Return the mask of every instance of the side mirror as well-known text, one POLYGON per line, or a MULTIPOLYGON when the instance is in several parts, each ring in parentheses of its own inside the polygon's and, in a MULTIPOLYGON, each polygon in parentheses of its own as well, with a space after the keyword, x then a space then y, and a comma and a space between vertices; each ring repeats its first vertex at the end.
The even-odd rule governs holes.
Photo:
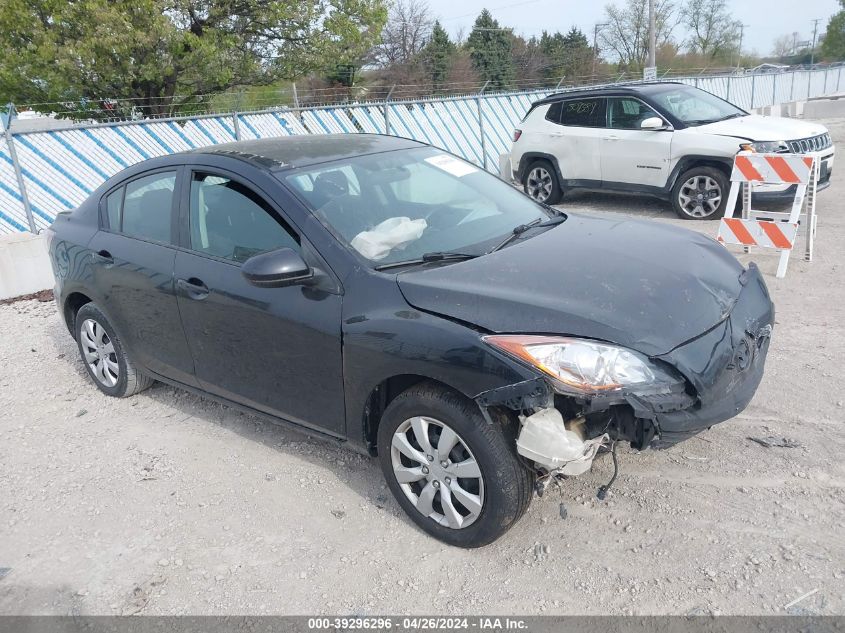
POLYGON ((257 255, 250 258, 242 265, 241 272, 250 284, 258 287, 275 288, 299 284, 312 278, 314 273, 298 253, 289 248, 282 248, 277 250, 257 255))
POLYGON ((662 130, 668 127, 661 117, 649 117, 641 122, 640 128, 644 130, 654 130, 652 131, 662 130))

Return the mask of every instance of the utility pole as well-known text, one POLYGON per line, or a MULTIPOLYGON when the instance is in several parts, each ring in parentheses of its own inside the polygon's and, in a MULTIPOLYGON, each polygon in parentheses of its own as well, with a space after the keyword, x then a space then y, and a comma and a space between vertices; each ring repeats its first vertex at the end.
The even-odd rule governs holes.
POLYGON ((597 23, 594 27, 593 55, 592 70, 592 77, 590 78, 595 78, 596 72, 596 67, 598 55, 597 36, 600 29, 604 27, 609 25, 609 23, 597 23))
POLYGON ((742 48, 742 44, 744 36, 744 32, 745 28, 751 26, 746 24, 739 24, 740 31, 739 46, 738 53, 738 57, 736 70, 738 71, 741 66, 742 48))
POLYGON ((655 0, 649 0, 649 42, 648 65, 650 67, 656 67, 656 27, 655 4, 655 0))
POLYGON ((811 51, 811 60, 810 62, 811 68, 814 64, 815 50, 817 38, 818 23, 822 20, 820 19, 811 20, 814 24, 813 36, 812 40, 811 51))

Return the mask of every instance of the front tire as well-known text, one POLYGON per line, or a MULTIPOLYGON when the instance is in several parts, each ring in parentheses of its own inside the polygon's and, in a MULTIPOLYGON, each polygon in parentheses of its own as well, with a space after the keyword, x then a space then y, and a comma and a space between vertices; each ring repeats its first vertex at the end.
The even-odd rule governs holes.
POLYGON ((672 202, 673 208, 677 215, 683 219, 694 220, 708 220, 721 218, 724 214, 727 203, 730 183, 726 174, 720 170, 712 167, 701 166, 691 168, 680 175, 672 190, 672 202))
POLYGON ((538 202, 549 205, 557 204, 563 196, 563 192, 555 170, 549 161, 541 159, 531 163, 525 173, 523 184, 525 193, 538 202))
POLYGON ((528 508, 533 492, 534 475, 516 455, 514 430, 510 420, 503 419, 491 424, 486 421, 473 401, 433 383, 422 383, 403 392, 390 403, 384 413, 378 431, 378 451, 380 464, 388 485, 400 505, 415 523, 429 534, 450 545, 467 548, 484 546, 494 541, 515 524, 528 508))
POLYGON ((92 302, 81 307, 74 320, 76 338, 81 357, 89 375, 100 390, 107 395, 120 398, 131 396, 151 386, 154 380, 140 373, 135 365, 126 353, 121 342, 110 323, 100 309, 92 302))

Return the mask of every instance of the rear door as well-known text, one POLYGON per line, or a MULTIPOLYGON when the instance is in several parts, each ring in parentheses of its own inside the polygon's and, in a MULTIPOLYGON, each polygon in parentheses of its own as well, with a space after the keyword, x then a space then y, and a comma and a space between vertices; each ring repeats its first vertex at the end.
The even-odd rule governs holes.
POLYGON ((291 421, 340 436, 344 433, 345 422, 340 329, 342 300, 338 289, 303 284, 279 288, 259 288, 248 283, 241 273, 241 265, 253 255, 281 248, 295 249, 311 265, 314 261, 315 253, 271 199, 244 178, 219 168, 196 167, 186 173, 182 207, 182 233, 175 268, 179 308, 200 384, 207 391, 291 421))
POLYGON ((612 187, 614 183, 634 184, 650 187, 663 187, 668 180, 670 169, 672 130, 645 130, 640 127, 644 120, 654 117, 662 118, 654 109, 635 97, 609 97, 607 101, 607 127, 600 153, 603 173, 606 187, 612 187))
POLYGON ((605 98, 585 98, 565 100, 551 105, 546 116, 552 124, 551 143, 554 154, 557 158, 565 186, 568 180, 570 185, 595 187, 600 186, 602 179, 602 167, 600 157, 602 142, 605 132, 603 128, 605 119, 605 98))
POLYGON ((173 271, 175 259, 176 211, 180 167, 147 172, 123 183, 105 195, 101 203, 101 230, 96 233, 89 245, 93 255, 93 286, 100 291, 102 308, 133 357, 141 365, 162 376, 194 386, 193 363, 180 321, 174 288, 173 271))

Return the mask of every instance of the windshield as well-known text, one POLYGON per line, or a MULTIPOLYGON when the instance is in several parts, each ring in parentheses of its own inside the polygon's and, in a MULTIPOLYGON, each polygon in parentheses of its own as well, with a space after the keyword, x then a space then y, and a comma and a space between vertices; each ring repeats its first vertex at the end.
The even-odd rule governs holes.
POLYGON ((500 179, 469 163, 433 148, 426 147, 360 156, 297 170, 285 176, 285 181, 304 198, 320 221, 359 254, 378 265, 417 259, 432 253, 457 253, 479 255, 511 233, 519 225, 550 217, 552 213, 500 179))
POLYGON ((705 91, 696 88, 685 86, 679 86, 652 94, 651 98, 667 111, 683 122, 688 125, 701 125, 739 116, 745 116, 747 113, 739 108, 705 91))

